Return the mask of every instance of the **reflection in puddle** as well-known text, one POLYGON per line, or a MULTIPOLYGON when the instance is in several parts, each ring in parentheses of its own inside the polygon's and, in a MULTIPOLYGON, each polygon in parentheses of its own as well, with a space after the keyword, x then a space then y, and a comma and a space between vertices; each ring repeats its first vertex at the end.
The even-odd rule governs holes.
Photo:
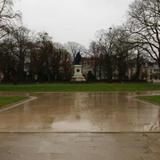
POLYGON ((65 129, 65 131, 76 132, 88 132, 92 131, 92 132, 94 131, 95 133, 98 129, 99 131, 99 128, 90 124, 90 122, 86 120, 87 121, 81 120, 83 121, 77 121, 71 122, 67 121, 57 122, 52 124, 52 129, 57 131, 58 132, 63 132, 65 129))
MULTIPOLYGON (((138 101, 130 97, 137 95, 134 93, 80 93, 76 93, 42 93, 32 94, 32 96, 36 96, 39 98, 35 100, 22 105, 18 108, 6 112, 0 113, 0 132, 53 132, 129 132, 160 131, 160 107, 155 105, 138 101)), ((158 92, 146 92, 145 94, 153 94, 158 92)))

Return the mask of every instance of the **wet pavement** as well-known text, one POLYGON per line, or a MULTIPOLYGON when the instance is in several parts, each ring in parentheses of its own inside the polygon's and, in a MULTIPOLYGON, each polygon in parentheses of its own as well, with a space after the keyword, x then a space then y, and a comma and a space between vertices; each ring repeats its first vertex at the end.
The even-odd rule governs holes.
POLYGON ((70 134, 42 133, 10 133, 0 133, 0 159, 3 160, 160 160, 160 134, 119 134, 121 133, 113 134, 94 134, 92 133, 88 134, 84 133, 70 134))
POLYGON ((43 93, 27 94, 30 96, 36 96, 37 99, 28 102, 24 104, 19 105, 18 107, 8 111, 0 113, 0 132, 160 132, 160 107, 149 103, 145 103, 134 98, 134 96, 138 95, 147 94, 158 94, 158 92, 134 93, 93 93, 80 93, 43 93))
MULTIPOLYGON (((140 101, 134 97, 138 95, 149 95, 160 94, 160 92, 147 92, 135 93, 131 92, 115 93, 102 92, 98 93, 82 93, 78 92, 76 93, 34 93, 30 94, 22 93, 15 93, 18 95, 26 95, 32 97, 37 97, 37 99, 21 104, 10 110, 6 111, 0 113, 0 160, 83 160, 160 160, 160 106, 140 101)), ((0 93, 0 95, 13 95, 13 93, 0 93)))

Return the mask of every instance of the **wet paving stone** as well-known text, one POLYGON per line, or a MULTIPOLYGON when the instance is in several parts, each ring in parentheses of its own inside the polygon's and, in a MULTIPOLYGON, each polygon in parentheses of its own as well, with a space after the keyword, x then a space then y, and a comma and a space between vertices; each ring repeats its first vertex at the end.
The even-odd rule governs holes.
POLYGON ((50 160, 56 159, 54 160, 78 160, 82 159, 93 160, 101 160, 105 159, 110 160, 143 160, 141 159, 148 160, 160 160, 160 146, 158 141, 160 140, 160 134, 156 133, 151 133, 147 134, 137 133, 132 134, 127 133, 107 134, 97 134, 89 133, 91 134, 81 133, 68 134, 46 133, 0 133, 0 155, 1 159, 6 160, 10 159, 15 160, 23 159, 25 160, 30 159, 37 160, 41 159, 50 160))

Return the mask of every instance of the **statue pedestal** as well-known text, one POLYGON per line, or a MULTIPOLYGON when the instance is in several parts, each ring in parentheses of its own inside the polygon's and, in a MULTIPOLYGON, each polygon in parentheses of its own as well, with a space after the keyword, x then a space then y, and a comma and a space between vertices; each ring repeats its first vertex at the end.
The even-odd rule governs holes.
POLYGON ((71 81, 74 82, 85 82, 86 80, 82 73, 82 65, 74 65, 74 74, 71 81))

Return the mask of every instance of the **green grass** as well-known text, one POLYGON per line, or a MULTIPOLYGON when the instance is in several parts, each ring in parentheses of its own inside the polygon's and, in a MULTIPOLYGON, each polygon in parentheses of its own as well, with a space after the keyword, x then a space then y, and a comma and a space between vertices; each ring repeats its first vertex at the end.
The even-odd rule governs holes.
POLYGON ((26 99, 26 97, 18 96, 4 96, 6 97, 2 96, 0 98, 0 109, 5 107, 7 105, 14 104, 15 103, 26 99))
POLYGON ((11 85, 0 85, 0 92, 5 92, 9 91, 16 92, 71 92, 80 91, 87 92, 106 91, 149 91, 160 90, 160 84, 144 83, 121 83, 116 83, 112 84, 106 83, 100 83, 82 84, 78 84, 62 83, 64 84, 58 83, 55 83, 51 84, 29 84, 11 85))
POLYGON ((160 105, 160 95, 155 95, 157 96, 146 96, 138 97, 139 99, 145 101, 156 104, 160 105))

